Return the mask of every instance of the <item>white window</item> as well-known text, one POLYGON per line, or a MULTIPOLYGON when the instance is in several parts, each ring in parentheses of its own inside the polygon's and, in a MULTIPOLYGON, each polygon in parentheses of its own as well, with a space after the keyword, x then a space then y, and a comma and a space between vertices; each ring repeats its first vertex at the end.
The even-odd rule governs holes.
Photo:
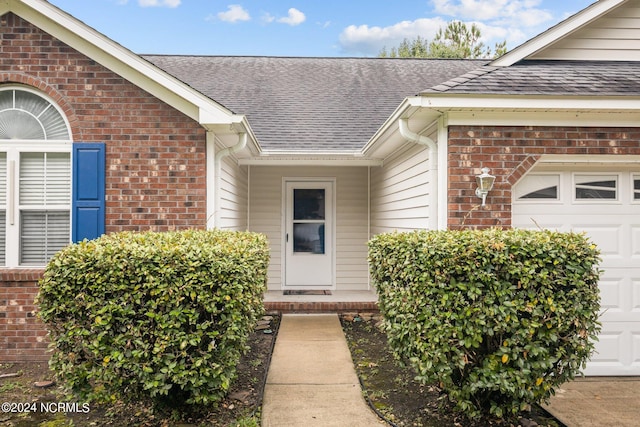
POLYGON ((617 201, 618 179, 618 175, 607 175, 575 174, 575 200, 590 200, 595 199, 608 200, 617 201))
POLYGON ((560 174, 541 174, 530 174, 524 177, 522 181, 517 185, 515 195, 517 200, 530 201, 540 200, 548 202, 548 201, 559 200, 560 196, 560 174))
POLYGON ((60 111, 53 102, 43 95, 22 87, 11 87, 0 90, 0 265, 12 267, 19 266, 44 266, 55 252, 70 243, 71 177, 71 140, 68 124, 60 111))

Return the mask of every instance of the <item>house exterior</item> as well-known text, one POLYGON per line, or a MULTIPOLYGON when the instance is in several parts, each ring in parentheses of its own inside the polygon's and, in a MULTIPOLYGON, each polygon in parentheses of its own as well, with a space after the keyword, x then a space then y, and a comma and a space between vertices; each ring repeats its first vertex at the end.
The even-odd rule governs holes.
POLYGON ((587 373, 593 375, 640 375, 640 76, 640 0, 601 0, 495 61, 346 58, 299 58, 136 55, 43 0, 5 0, 0 7, 0 231, 0 360, 46 359, 46 335, 34 315, 33 299, 42 269, 51 254, 69 242, 123 230, 202 228, 246 229, 267 234, 271 249, 267 300, 274 309, 323 310, 372 308, 376 299, 368 277, 366 241, 381 232, 472 227, 539 227, 586 231, 602 249, 604 274, 601 283, 603 333, 587 373), (475 176, 486 166, 497 179, 483 207, 475 194, 475 176), (330 292, 301 300, 283 295, 283 291, 330 292))
POLYGON ((638 30, 640 26, 640 1, 601 0, 500 58, 474 71, 430 88, 416 96, 407 98, 368 144, 383 145, 402 138, 397 124, 403 122, 412 129, 421 130, 439 123, 432 146, 438 157, 438 180, 439 227, 455 228, 497 226, 585 231, 601 249, 603 274, 600 283, 603 311, 601 317, 603 328, 594 355, 584 372, 589 375, 639 375, 640 371, 640 130, 640 64, 638 30), (475 177, 482 167, 489 167, 496 180, 485 207, 478 208, 479 200, 475 194, 475 177))

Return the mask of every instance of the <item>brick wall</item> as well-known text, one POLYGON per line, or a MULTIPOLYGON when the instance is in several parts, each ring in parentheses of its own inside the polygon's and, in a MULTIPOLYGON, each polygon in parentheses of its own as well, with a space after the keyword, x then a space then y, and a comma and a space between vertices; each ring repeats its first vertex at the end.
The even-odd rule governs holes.
POLYGON ((105 142, 107 146, 106 231, 111 232, 125 230, 164 230, 206 226, 206 206, 205 131, 196 122, 56 39, 12 14, 0 17, 0 84, 17 83, 32 86, 51 96, 63 109, 71 125, 74 142, 105 142))
MULTIPOLYGON (((196 122, 85 56, 15 15, 10 13, 0 17, 0 85, 19 84, 37 89, 51 97, 62 109, 70 123, 74 142, 105 142, 107 163, 106 192, 106 232, 128 230, 168 230, 206 226, 206 208, 205 131, 196 122)), ((37 281, 40 271, 0 270, 0 333, 0 361, 9 358, 21 360, 45 357, 44 329, 32 315, 37 281)))
POLYGON ((448 203, 449 216, 448 225, 452 229, 470 227, 482 228, 492 226, 511 227, 511 215, 512 187, 540 158, 543 154, 586 155, 640 155, 640 128, 588 128, 566 127, 559 128, 541 127, 496 127, 452 126, 449 130, 448 167, 449 186, 448 203), (479 174, 482 167, 488 167, 496 178, 493 189, 490 193, 484 208, 479 207, 481 201, 475 194, 476 185, 475 176, 479 174))
POLYGON ((46 337, 46 331, 42 323, 37 320, 34 300, 38 290, 37 282, 42 274, 42 270, 15 270, 11 272, 5 270, 0 273, 0 362, 15 361, 39 361, 48 359, 47 353, 48 341, 46 337))

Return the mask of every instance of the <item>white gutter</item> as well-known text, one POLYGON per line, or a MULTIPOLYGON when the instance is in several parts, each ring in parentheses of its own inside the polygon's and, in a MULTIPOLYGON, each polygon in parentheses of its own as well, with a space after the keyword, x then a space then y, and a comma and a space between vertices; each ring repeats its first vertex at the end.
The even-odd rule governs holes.
MULTIPOLYGON (((435 142, 430 138, 426 136, 417 134, 409 129, 408 124, 408 118, 399 118, 399 127, 400 133, 406 140, 422 145, 427 146, 430 150, 437 151, 437 147, 435 142)), ((431 157, 429 159, 431 162, 431 157)))
POLYGON ((267 158, 263 156, 245 159, 239 159, 237 164, 244 166, 260 166, 264 165, 273 166, 325 166, 329 164, 332 166, 381 166, 384 162, 379 159, 362 159, 350 157, 346 158, 328 157, 321 157, 314 159, 310 159, 309 156, 302 156, 302 158, 295 153, 291 153, 288 157, 274 158, 267 158))
POLYGON ((215 153, 214 162, 215 174, 214 178, 215 182, 214 198, 215 196, 214 211, 214 222, 213 226, 220 229, 221 217, 221 178, 222 162, 224 158, 237 152, 240 151, 246 147, 248 138, 246 132, 242 132, 238 134, 239 140, 236 145, 225 148, 215 153))
POLYGON ((436 192, 435 197, 431 193, 429 203, 429 228, 434 229, 438 227, 438 199, 440 190, 438 187, 438 170, 437 166, 438 162, 438 151, 436 142, 429 137, 415 133, 409 129, 408 122, 408 118, 400 118, 398 122, 400 135, 406 140, 427 147, 429 151, 427 169, 429 173, 429 180, 432 188, 436 192))
POLYGON ((220 151, 215 154, 215 161, 217 166, 219 166, 222 159, 241 150, 246 147, 248 138, 246 132, 240 132, 239 135, 239 141, 236 145, 228 147, 220 151))
POLYGON ((434 93, 428 93, 421 97, 417 106, 438 111, 451 110, 469 111, 477 109, 484 110, 512 110, 535 111, 580 111, 638 111, 638 95, 620 96, 573 96, 507 95, 503 96, 493 95, 477 95, 434 93))

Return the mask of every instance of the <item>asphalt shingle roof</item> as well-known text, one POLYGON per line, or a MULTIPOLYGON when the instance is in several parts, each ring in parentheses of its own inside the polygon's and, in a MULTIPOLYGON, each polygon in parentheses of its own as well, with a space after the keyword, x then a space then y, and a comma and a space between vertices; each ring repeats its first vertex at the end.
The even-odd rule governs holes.
POLYGON ((415 95, 428 88, 484 65, 488 61, 431 59, 257 57, 195 56, 166 56, 142 55, 145 59, 236 113, 246 115, 263 149, 291 151, 359 151, 406 97, 415 95))
POLYGON ((624 61, 557 61, 525 60, 508 67, 485 66, 430 88, 422 93, 475 94, 531 95, 568 95, 583 96, 587 95, 612 96, 623 96, 640 95, 640 62, 624 61))

